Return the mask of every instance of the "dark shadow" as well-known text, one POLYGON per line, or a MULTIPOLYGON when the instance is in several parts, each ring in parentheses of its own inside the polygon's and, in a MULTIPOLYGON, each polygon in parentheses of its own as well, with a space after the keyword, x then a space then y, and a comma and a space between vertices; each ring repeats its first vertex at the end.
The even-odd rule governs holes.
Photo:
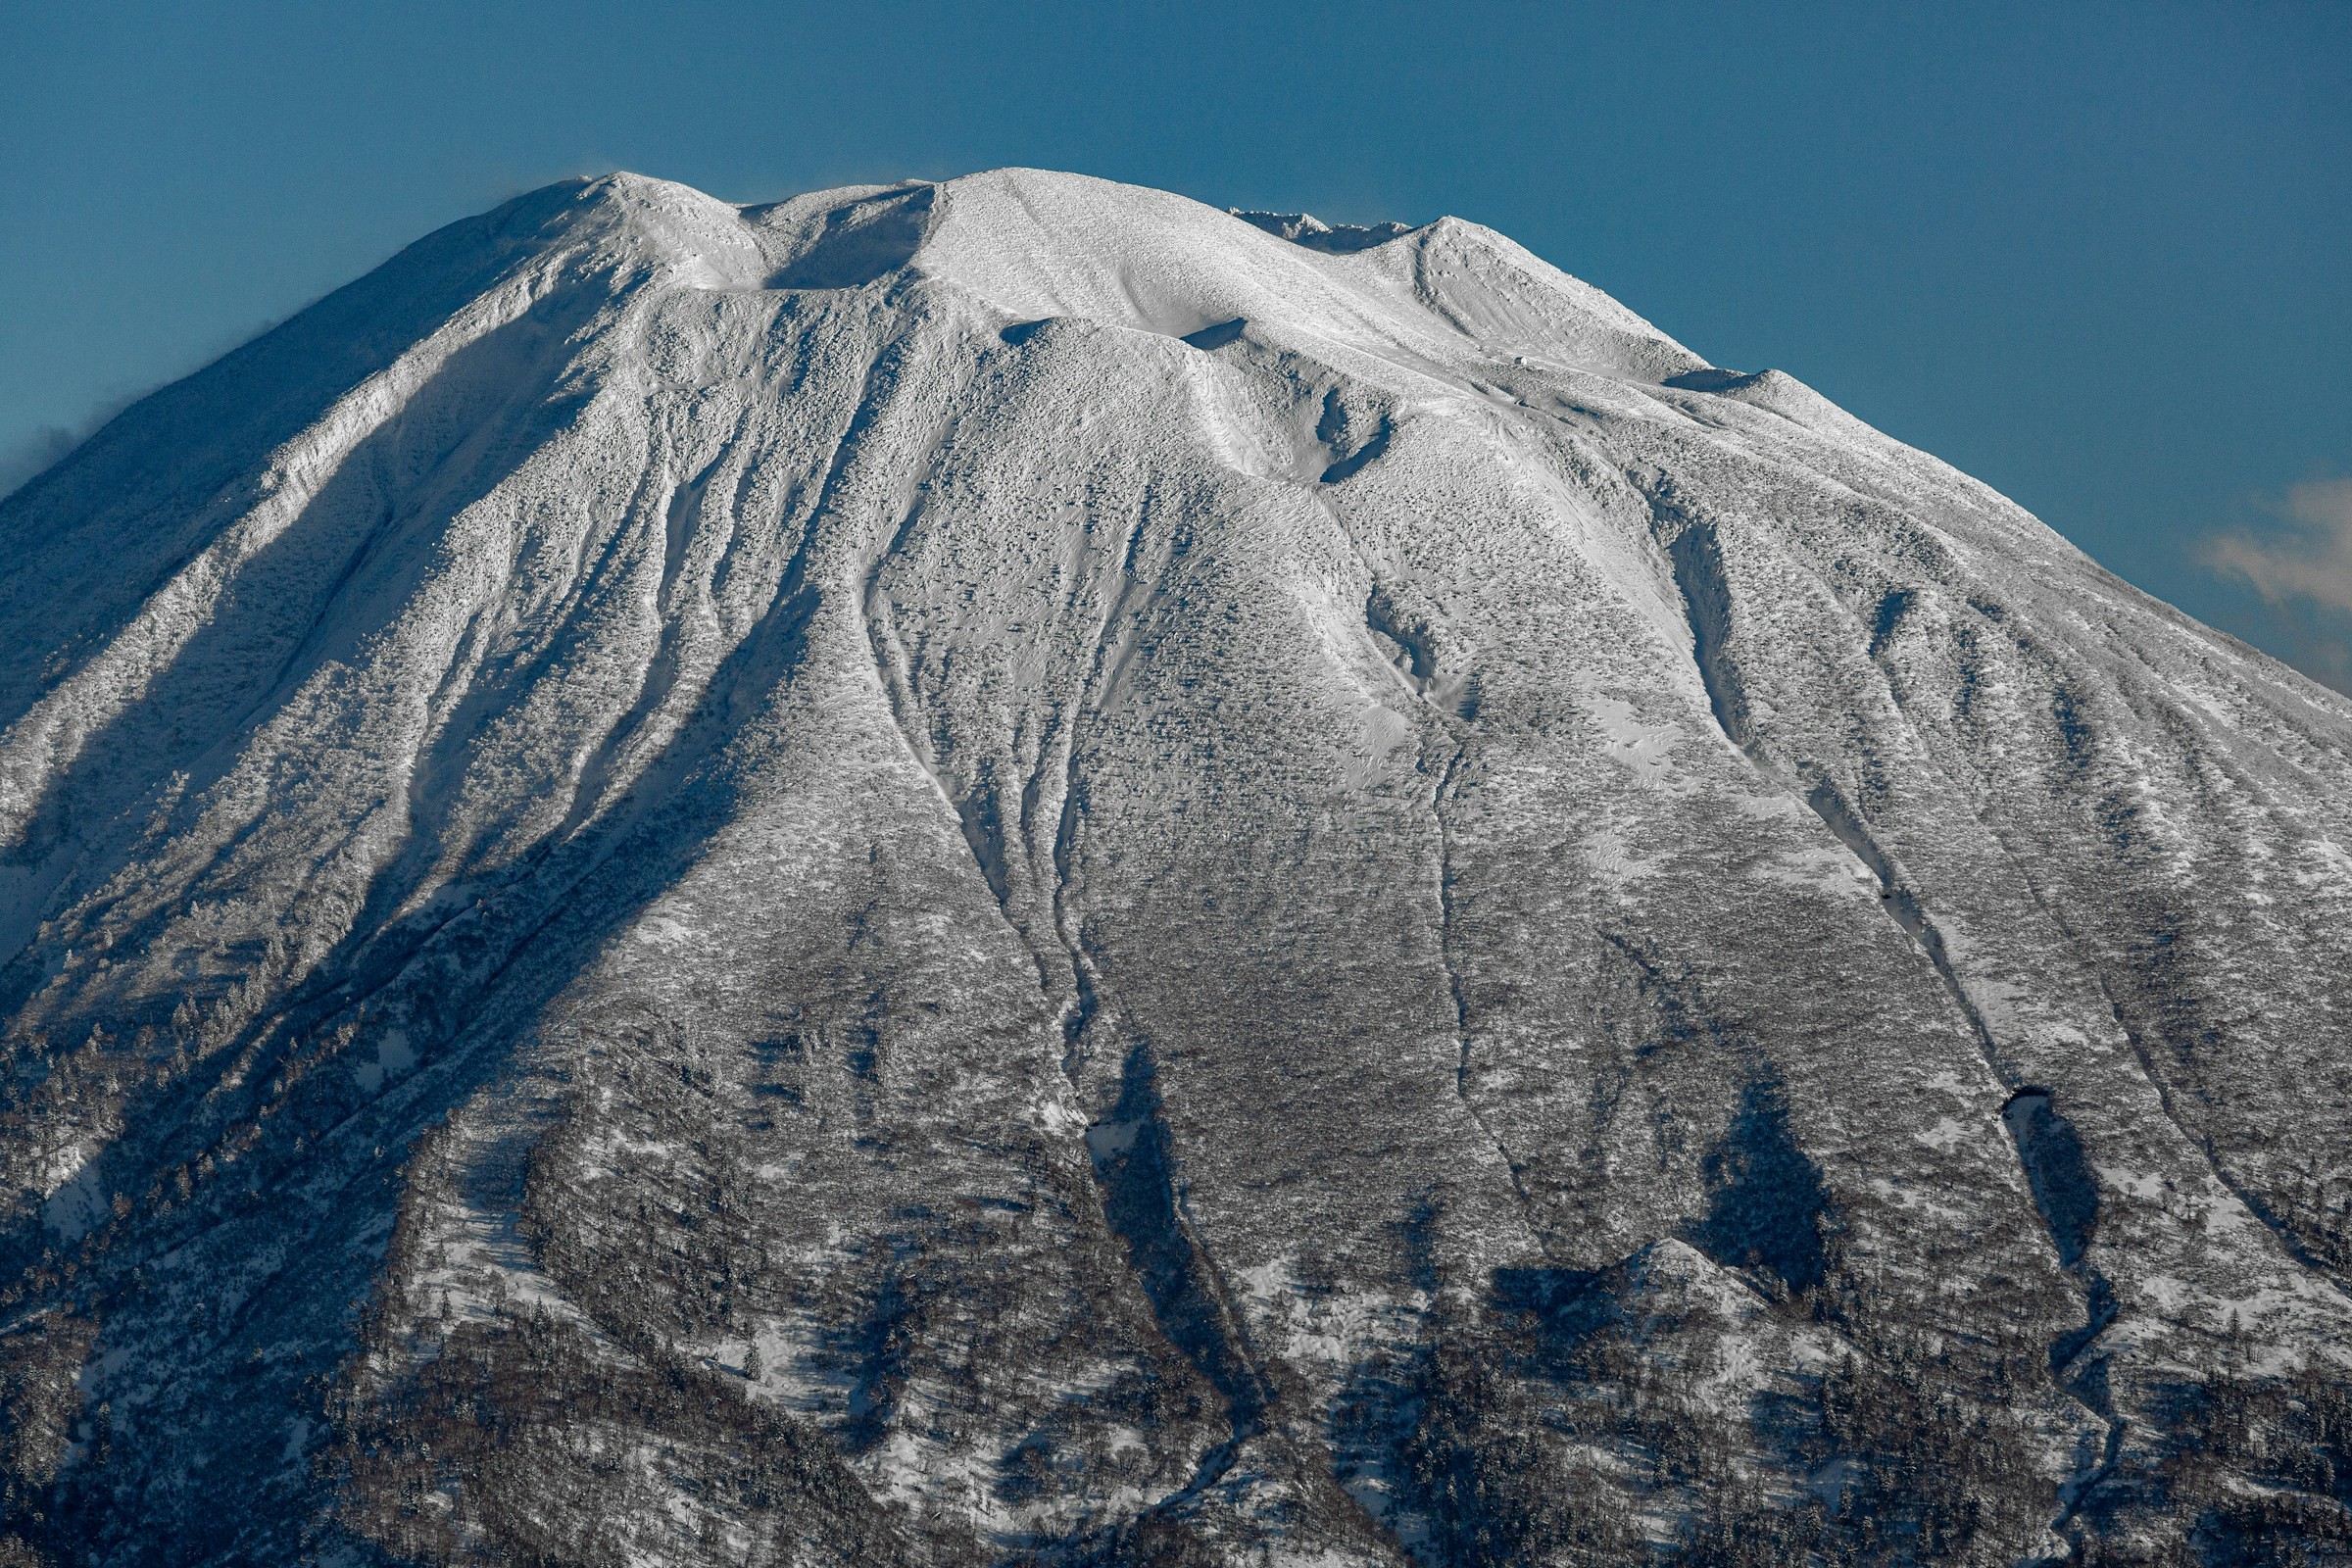
POLYGON ((1644 488, 1653 510, 1653 534, 1663 549, 1684 603, 1692 639, 1693 655, 1719 727, 1730 741, 1742 751, 1750 751, 1754 743, 1743 685, 1730 647, 1734 637, 1733 596, 1714 523, 1689 514, 1674 496, 1669 485, 1644 488))
POLYGON ((1336 484, 1348 478, 1382 456, 1388 448, 1393 434, 1393 425, 1384 417, 1374 435, 1354 452, 1328 466, 1319 477, 1322 484, 1336 484))
POLYGON ((1332 254, 1349 254, 1366 250, 1414 231, 1413 226, 1392 220, 1370 225, 1328 224, 1310 215, 1231 210, 1231 215, 1268 233, 1307 249, 1332 254))
POLYGON ((936 187, 924 185, 858 202, 828 214, 823 228, 811 245, 770 277, 768 286, 777 289, 828 289, 860 287, 908 266, 927 234, 936 198, 936 187))
POLYGON ((1868 653, 1874 660, 1881 657, 1891 641, 1904 616, 1909 612, 1916 601, 1912 590, 1898 588, 1888 592, 1881 598, 1874 613, 1868 653))
POLYGON ((1709 1190, 1709 1211, 1690 1231, 1690 1240, 1723 1267, 1758 1269, 1778 1279, 1790 1293, 1803 1293, 1820 1284, 1827 1272, 1826 1232, 1833 1204, 1820 1171, 1794 1139, 1780 1085, 1767 1079, 1747 1085, 1722 1144, 1701 1162, 1709 1190))
POLYGON ((1171 1138, 1161 1113, 1154 1066, 1145 1047, 1128 1054, 1122 1072, 1121 1095, 1109 1118, 1089 1128, 1087 1136, 1106 1221, 1125 1246, 1129 1263, 1164 1336, 1227 1400, 1233 1436, 1203 1458, 1188 1494, 1218 1480, 1243 1444, 1262 1427, 1269 1395, 1238 1343, 1202 1257, 1179 1212, 1171 1138))
POLYGON ((1672 388, 1696 391, 1718 395, 1748 388, 1760 383, 1767 372, 1742 372, 1722 368, 1710 368, 1677 374, 1664 378, 1662 385, 1672 388))
POLYGON ((1245 318, 1237 318, 1205 327, 1180 338, 1189 345, 1203 351, 1214 351, 1240 340, 1246 332, 1249 323, 1245 318))
POLYGON ((2073 1124, 2055 1110, 2049 1091, 2031 1087, 2016 1093, 2003 1108, 2002 1118, 2015 1143, 2034 1201, 2041 1214, 2063 1265, 2071 1269, 2081 1264, 2096 1229, 2100 1201, 2096 1180, 2073 1124))
POLYGON ((1492 1275, 1491 1306, 1536 1348, 1537 1369, 1551 1378, 1572 1377, 1578 1352, 1592 1337, 1619 1321, 1622 1308, 1616 1292, 1623 1279, 1617 1271, 1590 1271, 1544 1267, 1498 1268, 1492 1275))

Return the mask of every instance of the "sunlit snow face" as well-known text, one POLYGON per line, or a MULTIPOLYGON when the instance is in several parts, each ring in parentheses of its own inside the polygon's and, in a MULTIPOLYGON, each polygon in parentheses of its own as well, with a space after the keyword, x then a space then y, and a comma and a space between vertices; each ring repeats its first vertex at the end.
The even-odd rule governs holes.
POLYGON ((0 511, 0 934, 10 947, 14 1285, 10 1421, 46 1434, 9 1472, 50 1520, 212 1541, 164 1455, 192 1455, 270 1522, 322 1517, 394 1552, 734 1561, 788 1534, 817 1559, 1142 1551, 1385 1561, 1407 1547, 1534 1562, 1690 1529, 1762 1531, 1737 1498, 1820 1496, 1805 1551, 1863 1554, 1863 1520, 1990 1558, 2042 1550, 2049 1527, 2140 1529, 2285 1482, 2254 1459, 2165 1460, 2171 1389, 2217 1352, 2279 1374, 2342 1338, 2337 1006, 2350 711, 2324 692, 2103 579, 2026 514, 1774 372, 1722 371, 1495 233, 1462 221, 1348 231, 1064 175, 1005 172, 742 208, 630 176, 554 188, 438 236, 157 403, 0 511))

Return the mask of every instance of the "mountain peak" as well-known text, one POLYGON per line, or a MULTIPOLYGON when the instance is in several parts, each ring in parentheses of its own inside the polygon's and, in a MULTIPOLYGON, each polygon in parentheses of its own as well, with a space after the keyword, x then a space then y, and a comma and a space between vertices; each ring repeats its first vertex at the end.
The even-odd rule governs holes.
POLYGON ((612 1561, 1699 1562, 1721 1543, 1807 1560, 2046 1561, 2171 1541, 2331 1540, 2352 1260, 2347 1066, 2329 1021, 2352 1009, 2352 704, 2117 583, 2003 497, 1857 421, 1785 372, 1722 369, 1496 231, 1458 219, 1348 228, 1053 172, 1005 170, 738 206, 636 174, 563 182, 448 228, 120 419, 0 508, 0 1282, 13 1315, 0 1343, 0 1533, 58 1561, 612 1561))

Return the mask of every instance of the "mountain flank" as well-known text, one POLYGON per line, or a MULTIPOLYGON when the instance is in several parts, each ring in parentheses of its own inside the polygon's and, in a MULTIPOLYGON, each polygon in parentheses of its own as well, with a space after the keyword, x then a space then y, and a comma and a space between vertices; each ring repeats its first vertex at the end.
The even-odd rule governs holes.
POLYGON ((632 174, 558 184, 448 228, 114 422, 0 508, 0 1561, 56 1564, 1261 1565, 2313 1563, 2352 1554, 2352 703, 2131 589, 1994 491, 1865 426, 1786 373, 1715 368, 1607 297, 1474 222, 1341 227, 1070 175, 1018 170, 737 206, 632 174))

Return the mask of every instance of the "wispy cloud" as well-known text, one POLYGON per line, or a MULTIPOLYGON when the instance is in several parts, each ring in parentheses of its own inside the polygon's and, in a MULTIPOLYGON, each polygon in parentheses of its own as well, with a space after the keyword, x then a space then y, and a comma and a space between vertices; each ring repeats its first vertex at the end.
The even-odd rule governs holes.
POLYGON ((2207 559, 2217 568, 2246 579, 2265 599, 2280 604, 2299 599, 2352 612, 2352 478, 2301 483, 2291 488, 2278 512, 2285 526, 2268 540, 2241 532, 2218 536, 2209 543, 2207 559))
POLYGON ((2289 659, 2308 673, 2342 690, 2352 691, 2352 477, 2295 484, 2281 500, 2265 504, 2277 522, 2259 531, 2236 530, 2208 539, 2203 556, 2213 570, 2245 581, 2273 609, 2278 640, 2289 659))

